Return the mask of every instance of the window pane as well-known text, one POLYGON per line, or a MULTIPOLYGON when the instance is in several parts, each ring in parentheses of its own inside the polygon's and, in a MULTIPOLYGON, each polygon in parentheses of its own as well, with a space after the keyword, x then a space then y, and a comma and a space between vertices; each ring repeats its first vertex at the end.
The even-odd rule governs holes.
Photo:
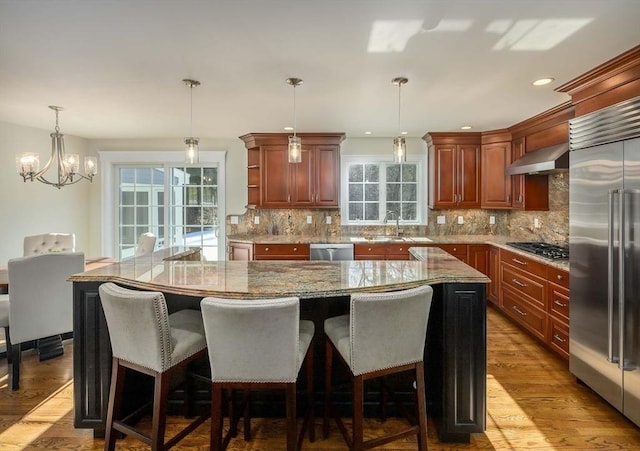
POLYGON ((363 199, 363 185, 359 184, 350 183, 349 186, 349 191, 348 195, 349 197, 349 201, 362 201, 363 199))
POLYGON ((402 181, 405 182, 417 182, 417 165, 415 164, 405 164, 403 165, 402 166, 402 181))
POLYGON ((366 164, 365 167, 365 182, 378 182, 379 180, 379 165, 377 164, 366 164))
POLYGON ((185 185, 197 185, 201 184, 201 168, 187 168, 186 170, 187 176, 185 180, 185 185))
POLYGON ((135 172, 134 168, 121 168, 120 171, 120 183, 121 185, 128 184, 134 184, 135 182, 135 172))
POLYGON ((217 224, 217 209, 212 207, 203 207, 202 210, 202 220, 201 224, 204 225, 212 225, 217 224))
POLYGON ((120 224, 125 225, 131 225, 135 224, 134 208, 132 207, 121 207, 120 210, 120 224))
POLYGON ((207 205, 215 205, 217 204, 216 200, 216 196, 215 193, 217 192, 217 188, 211 187, 206 187, 202 189, 202 204, 207 205))
POLYGON ((151 171, 153 170, 150 168, 135 168, 135 181, 136 185, 144 185, 149 186, 152 182, 151 171))
POLYGON ((362 182, 364 181, 363 172, 363 166, 359 164, 349 165, 349 182, 362 182))
POLYGON ((185 203, 183 188, 179 186, 174 186, 172 189, 173 196, 172 201, 173 205, 177 206, 184 205, 185 203))
POLYGON ((402 219, 405 220, 416 220, 417 218, 417 210, 416 212, 417 204, 415 203, 405 203, 404 205, 403 203, 402 219))
POLYGON ((366 184, 365 186, 364 184, 365 190, 365 201, 378 201, 379 199, 379 186, 375 184, 366 184))
POLYGON ((380 219, 379 210, 379 204, 375 203, 366 203, 365 206, 365 220, 378 220, 380 219))
MULTIPOLYGON (((140 192, 142 191, 137 191, 136 194, 136 205, 148 205, 149 203, 149 193, 144 191, 140 192)), ((139 190, 142 188, 139 185, 137 188, 139 190)), ((146 189, 144 186, 142 189, 146 189)))
POLYGON ((202 224, 201 209, 200 207, 184 207, 184 215, 185 213, 184 221, 185 225, 198 225, 202 224))
POLYGON ((396 182, 396 183, 401 181, 401 165, 397 164, 393 165, 388 165, 386 169, 386 172, 387 182, 396 182))
POLYGON ((400 189, 401 185, 399 184, 391 184, 387 185, 387 191, 386 196, 387 202, 392 201, 398 202, 401 200, 400 195, 400 189))
POLYGON ((185 188, 186 194, 186 204, 191 205, 199 205, 199 198, 200 188, 196 187, 192 187, 190 186, 185 188))
POLYGON ((137 207, 136 210, 136 221, 135 223, 139 225, 141 224, 145 225, 149 225, 149 208, 147 207, 137 207))
POLYGON ((359 203, 349 203, 349 214, 348 212, 349 219, 354 221, 357 220, 362 220, 363 218, 363 204, 359 203))
POLYGON ((120 230, 120 237, 121 243, 125 245, 128 244, 133 245, 137 243, 135 232, 135 227, 121 227, 120 230))
POLYGON ((203 185, 217 185, 217 168, 203 168, 203 185))
MULTIPOLYGON (((398 215, 401 215, 401 203, 389 202, 386 205, 387 209, 387 213, 388 212, 392 211, 398 215)), ((392 214, 387 220, 395 222, 396 218, 392 214)))
POLYGON ((131 191, 127 190, 128 191, 121 191, 121 205, 134 205, 135 192, 131 191))
POLYGON ((417 185, 415 184, 403 184, 402 187, 402 201, 406 202, 409 201, 416 201, 417 199, 417 185))

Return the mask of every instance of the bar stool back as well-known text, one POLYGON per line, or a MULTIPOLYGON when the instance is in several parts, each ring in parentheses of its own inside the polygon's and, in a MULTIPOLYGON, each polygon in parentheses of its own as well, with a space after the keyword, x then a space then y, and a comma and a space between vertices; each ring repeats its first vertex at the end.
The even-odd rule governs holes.
MULTIPOLYGON (((292 451, 300 446, 306 426, 310 422, 310 440, 313 441, 313 403, 312 396, 313 354, 311 344, 314 332, 314 322, 300 320, 299 299, 295 297, 270 299, 252 300, 224 299, 209 297, 202 300, 201 307, 205 327, 212 377, 212 403, 211 450, 224 449, 235 432, 235 419, 230 417, 230 432, 223 440, 222 389, 254 390, 259 389, 284 389, 286 393, 287 439, 287 450, 292 451), (306 359, 307 390, 309 413, 301 431, 298 444, 296 434, 296 382, 300 368, 306 359)), ((248 415, 245 419, 245 439, 250 439, 248 415)))
POLYGON ((323 425, 325 438, 328 437, 331 408, 330 404, 333 351, 336 350, 342 361, 350 369, 353 385, 353 429, 351 438, 339 417, 333 415, 350 450, 370 449, 409 435, 417 435, 420 450, 426 450, 427 444, 425 391, 423 360, 427 326, 433 292, 429 285, 390 293, 354 293, 351 297, 349 314, 326 319, 324 325, 326 337, 325 409, 323 425), (405 371, 413 371, 416 379, 416 396, 418 425, 389 436, 363 441, 363 382, 367 380, 405 371))
MULTIPOLYGON (((206 341, 200 311, 186 309, 169 314, 164 296, 161 292, 138 291, 127 289, 111 283, 105 283, 98 288, 109 332, 113 356, 112 375, 106 425, 105 450, 115 450, 116 431, 133 436, 159 450, 170 448, 208 418, 208 413, 195 419, 184 429, 166 443, 164 441, 167 408, 171 377, 190 363, 206 355, 206 341), (152 417, 152 431, 149 436, 131 426, 129 419, 140 418, 140 409, 122 419, 120 414, 124 391, 126 368, 154 377, 155 382, 152 417)), ((185 390, 185 411, 190 405, 189 390, 185 390)))

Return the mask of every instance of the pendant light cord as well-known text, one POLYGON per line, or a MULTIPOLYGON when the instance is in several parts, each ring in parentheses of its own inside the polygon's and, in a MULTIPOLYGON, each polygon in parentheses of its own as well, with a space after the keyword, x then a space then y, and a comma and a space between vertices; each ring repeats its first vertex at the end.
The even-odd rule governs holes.
POLYGON ((193 111, 192 98, 193 88, 193 84, 191 84, 190 87, 190 137, 193 137, 193 133, 192 128, 193 122, 192 117, 193 119, 193 111))
POLYGON ((398 136, 401 136, 401 89, 402 83, 398 83, 398 136))
POLYGON ((296 136, 296 127, 297 129, 296 120, 296 86, 294 83, 293 88, 294 93, 293 98, 293 109, 294 115, 293 113, 294 133, 294 139, 296 136))

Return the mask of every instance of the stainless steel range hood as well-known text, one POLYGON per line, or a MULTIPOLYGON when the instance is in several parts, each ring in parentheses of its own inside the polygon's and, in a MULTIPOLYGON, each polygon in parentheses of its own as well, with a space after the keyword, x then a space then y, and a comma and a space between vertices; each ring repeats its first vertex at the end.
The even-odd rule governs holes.
POLYGON ((506 175, 533 174, 547 174, 568 171, 569 163, 569 143, 562 144, 541 149, 527 153, 507 167, 505 171, 506 175))

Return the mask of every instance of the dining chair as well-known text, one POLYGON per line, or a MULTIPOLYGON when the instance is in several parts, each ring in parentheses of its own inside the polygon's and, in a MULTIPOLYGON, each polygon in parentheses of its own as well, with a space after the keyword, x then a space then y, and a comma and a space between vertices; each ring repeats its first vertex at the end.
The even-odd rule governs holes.
POLYGON ((54 252, 75 252, 75 234, 69 233, 47 233, 45 234, 34 235, 24 237, 23 244, 23 255, 26 256, 30 255, 54 252))
POLYGON ((329 434, 329 417, 333 416, 350 450, 370 449, 410 435, 417 435, 419 450, 427 450, 426 404, 425 399, 424 352, 427 327, 433 292, 432 286, 424 285, 419 287, 395 292, 377 293, 355 293, 351 295, 349 314, 326 319, 324 323, 326 356, 325 375, 325 405, 323 423, 323 434, 326 439, 329 434), (364 441, 363 416, 364 381, 402 372, 412 372, 415 379, 415 399, 418 424, 393 434, 364 441), (334 351, 348 369, 352 382, 352 433, 350 437, 340 417, 334 413, 331 404, 333 361, 334 351))
MULTIPOLYGON (((19 386, 22 344, 73 331, 73 290, 72 283, 66 280, 73 274, 84 272, 84 254, 80 252, 57 252, 55 253, 44 253, 11 259, 8 263, 9 295, 9 323, 8 327, 11 344, 12 375, 11 382, 12 390, 17 390, 19 386)), ((64 351, 61 347, 58 355, 64 351)))
MULTIPOLYGON (((210 450, 215 451, 225 449, 236 430, 237 419, 230 413, 230 430, 223 439, 223 389, 253 390, 278 389, 285 391, 286 431, 286 450, 293 451, 300 448, 307 426, 311 442, 315 439, 313 423, 313 349, 311 345, 314 332, 314 322, 299 319, 300 312, 299 299, 295 297, 253 300, 207 297, 200 302, 204 323, 211 369, 212 393, 210 450), (306 360, 306 387, 308 414, 303 422, 299 437, 296 436, 296 383, 300 369, 306 360)), ((244 407, 245 417, 245 440, 250 440, 250 425, 249 404, 247 400, 244 407)))
POLYGON ((156 240, 156 236, 150 232, 146 232, 139 236, 138 243, 135 252, 135 257, 149 254, 153 252, 155 247, 156 240))

